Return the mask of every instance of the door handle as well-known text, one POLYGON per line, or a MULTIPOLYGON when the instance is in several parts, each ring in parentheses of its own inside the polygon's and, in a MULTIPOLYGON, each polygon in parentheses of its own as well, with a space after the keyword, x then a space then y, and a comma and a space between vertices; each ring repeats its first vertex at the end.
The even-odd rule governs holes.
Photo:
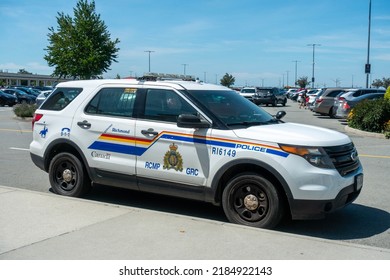
POLYGON ((141 133, 144 135, 151 136, 151 135, 155 136, 158 135, 158 132, 153 130, 154 129, 150 128, 147 130, 141 130, 141 133))
POLYGON ((89 122, 85 120, 81 122, 77 122, 77 125, 84 129, 88 129, 91 127, 91 123, 89 123, 89 122))

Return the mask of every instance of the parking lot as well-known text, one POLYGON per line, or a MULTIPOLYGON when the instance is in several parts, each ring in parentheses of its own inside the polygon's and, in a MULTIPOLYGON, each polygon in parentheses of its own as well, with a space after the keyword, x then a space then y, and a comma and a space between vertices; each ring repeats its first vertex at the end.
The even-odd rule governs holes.
MULTIPOLYGON (((345 123, 339 120, 317 115, 308 110, 298 108, 298 104, 289 100, 286 107, 263 107, 273 115, 279 110, 284 110, 288 113, 283 120, 290 122, 299 122, 328 128, 347 133, 352 139, 357 147, 364 170, 364 187, 360 196, 353 204, 344 209, 329 216, 325 220, 307 221, 296 221, 284 224, 275 230, 306 236, 322 238, 390 249, 390 212, 388 184, 390 180, 390 175, 388 171, 390 166, 390 143, 387 139, 363 135, 345 130, 345 123)), ((31 139, 31 124, 29 120, 22 120, 14 117, 12 108, 0 107, 0 158, 2 173, 0 180, 0 185, 31 190, 41 192, 50 192, 49 180, 47 174, 35 167, 31 161, 28 150, 31 139)), ((85 198, 90 200, 99 201, 183 215, 189 218, 195 217, 219 221, 226 221, 221 209, 204 203, 123 190, 97 187, 85 198)))

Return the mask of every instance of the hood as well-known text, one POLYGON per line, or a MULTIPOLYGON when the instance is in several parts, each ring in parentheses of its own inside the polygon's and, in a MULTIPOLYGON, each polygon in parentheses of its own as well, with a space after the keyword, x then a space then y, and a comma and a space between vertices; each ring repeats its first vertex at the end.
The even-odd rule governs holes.
POLYGON ((348 136, 342 133, 332 130, 324 128, 294 123, 281 123, 283 124, 278 124, 255 126, 249 127, 245 129, 239 129, 233 130, 238 137, 244 139, 279 143, 284 144, 311 146, 334 146, 346 144, 351 142, 348 136))

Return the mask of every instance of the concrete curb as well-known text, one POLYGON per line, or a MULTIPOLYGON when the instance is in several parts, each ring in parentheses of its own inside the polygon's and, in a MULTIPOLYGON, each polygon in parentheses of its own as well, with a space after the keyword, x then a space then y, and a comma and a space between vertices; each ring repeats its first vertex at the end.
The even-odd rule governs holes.
POLYGON ((346 132, 347 132, 363 136, 376 138, 381 139, 386 139, 385 135, 381 133, 376 133, 364 131, 349 127, 347 124, 345 127, 346 132))

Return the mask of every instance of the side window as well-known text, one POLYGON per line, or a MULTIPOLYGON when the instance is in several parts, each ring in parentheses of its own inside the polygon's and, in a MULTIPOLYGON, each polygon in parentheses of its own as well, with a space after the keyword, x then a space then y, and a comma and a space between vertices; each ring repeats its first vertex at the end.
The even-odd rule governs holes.
POLYGON ((99 91, 89 103, 85 108, 85 112, 89 114, 95 114, 100 115, 113 116, 132 117, 134 107, 134 103, 136 94, 136 89, 132 88, 104 88, 99 91))
POLYGON ((186 102, 183 98, 178 95, 174 91, 161 89, 148 89, 146 93, 145 107, 144 114, 144 118, 154 120, 158 120, 172 122, 177 122, 177 117, 181 114, 192 114, 196 115, 196 110, 186 102))
POLYGON ((362 91, 361 90, 357 90, 353 95, 355 97, 357 97, 361 95, 362 93, 362 91))
POLYGON ((335 97, 344 91, 341 90, 337 90, 332 92, 327 96, 330 97, 335 97))
POLYGON ((57 88, 48 98, 41 106, 41 109, 59 111, 63 109, 69 104, 82 92, 82 88, 57 88))

